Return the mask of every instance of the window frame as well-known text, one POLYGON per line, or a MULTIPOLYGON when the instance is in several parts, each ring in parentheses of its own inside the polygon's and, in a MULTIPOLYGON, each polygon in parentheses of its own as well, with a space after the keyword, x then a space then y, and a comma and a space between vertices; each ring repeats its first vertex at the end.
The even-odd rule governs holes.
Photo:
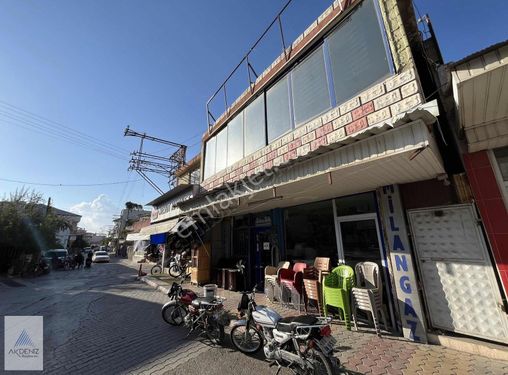
MULTIPOLYGON (((288 66, 280 76, 247 104, 239 112, 237 116, 242 115, 243 141, 243 156, 241 160, 261 149, 275 142, 301 126, 321 116, 331 109, 346 102, 357 95, 361 92, 369 88, 395 74, 396 70, 393 55, 389 43, 386 28, 382 16, 379 4, 374 0, 362 0, 357 4, 329 31, 319 40, 317 40, 310 50, 305 53, 301 58, 290 66, 288 66), (339 29, 343 23, 348 21, 353 16, 360 6, 364 6, 367 2, 371 2, 375 12, 386 58, 388 67, 388 72, 384 75, 375 81, 370 83, 367 87, 351 94, 348 98, 338 103, 337 100, 330 49, 330 36, 339 29), (323 56, 326 79, 330 103, 329 107, 318 114, 300 123, 296 123, 293 89, 293 76, 295 69, 313 54, 318 52, 321 47, 323 56), (290 128, 271 140, 269 138, 268 107, 268 91, 286 77, 289 103, 289 116, 290 128), (246 150, 246 109, 256 100, 263 95, 264 123, 265 138, 264 146, 248 154, 246 150)), ((202 180, 208 179, 228 167, 235 163, 228 164, 228 151, 226 151, 226 167, 218 171, 217 168, 217 138, 215 141, 215 151, 214 170, 213 174, 205 178, 206 160, 206 148, 202 176, 202 180)), ((206 143, 212 138, 216 138, 222 131, 226 131, 226 139, 228 131, 229 121, 222 129, 213 135, 206 143)), ((508 193, 504 192, 505 196, 505 203, 508 209, 508 193)))
POLYGON ((324 43, 326 45, 325 58, 325 63, 328 59, 330 65, 329 66, 330 79, 332 84, 331 88, 333 96, 333 100, 334 106, 341 105, 356 96, 360 93, 381 82, 383 82, 388 78, 392 76, 396 73, 395 65, 393 55, 390 47, 387 33, 382 16, 380 7, 377 1, 373 0, 362 0, 355 5, 347 15, 343 18, 323 37, 324 43), (354 15, 357 9, 368 2, 372 2, 378 23, 386 57, 387 57, 388 73, 381 77, 377 80, 369 84, 369 86, 357 92, 353 93, 343 101, 337 103, 337 98, 335 88, 335 81, 333 77, 333 72, 332 61, 330 51, 330 36, 339 29, 343 23, 348 21, 348 19, 354 15))
MULTIPOLYGON (((508 211, 508 181, 504 181, 498 161, 493 149, 487 150, 487 152, 494 174, 504 202, 506 210, 508 211)), ((508 145, 503 147, 499 147, 500 149, 504 148, 508 149, 508 145)))
POLYGON ((327 59, 325 51, 325 39, 317 45, 308 53, 297 63, 291 67, 289 74, 290 78, 290 97, 291 105, 290 105, 292 112, 292 131, 303 125, 309 122, 325 113, 334 107, 333 103, 335 98, 335 93, 333 92, 333 100, 330 92, 334 90, 334 86, 330 86, 333 82, 332 78, 329 76, 329 72, 327 66, 327 59), (328 94, 329 104, 327 108, 303 121, 298 123, 296 121, 296 107, 294 102, 295 98, 293 87, 293 76, 296 69, 307 61, 313 55, 318 53, 321 48, 321 55, 322 53, 324 72, 325 72, 326 90, 328 94))

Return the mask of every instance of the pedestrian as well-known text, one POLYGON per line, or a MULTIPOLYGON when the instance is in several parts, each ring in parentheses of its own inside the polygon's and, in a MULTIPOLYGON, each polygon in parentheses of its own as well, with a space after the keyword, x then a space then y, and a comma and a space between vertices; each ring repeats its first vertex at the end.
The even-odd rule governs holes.
POLYGON ((83 257, 82 251, 78 250, 76 257, 77 268, 80 269, 83 267, 84 259, 84 255, 83 257))

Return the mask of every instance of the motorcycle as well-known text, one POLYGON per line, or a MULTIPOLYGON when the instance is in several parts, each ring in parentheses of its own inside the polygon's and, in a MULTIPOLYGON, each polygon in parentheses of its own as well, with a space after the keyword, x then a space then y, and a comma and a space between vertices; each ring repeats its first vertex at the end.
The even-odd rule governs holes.
POLYGON ((331 334, 330 318, 318 317, 307 315, 283 318, 274 310, 268 307, 255 304, 255 288, 251 293, 243 292, 239 307, 240 315, 246 317, 234 323, 230 334, 233 345, 237 350, 246 354, 253 354, 257 352, 263 347, 265 357, 272 361, 271 366, 278 366, 277 374, 282 367, 287 367, 297 374, 323 374, 332 375, 334 371, 340 364, 333 354, 333 349, 336 341, 331 334))
POLYGON ((224 343, 225 335, 225 326, 229 325, 229 317, 223 306, 223 299, 216 297, 199 297, 192 301, 188 308, 188 313, 184 318, 185 325, 189 330, 188 336, 197 329, 200 329, 202 334, 205 334, 214 344, 221 345, 224 343))
POLYGON ((184 318, 188 313, 189 306, 198 296, 191 290, 182 288, 182 284, 186 277, 185 277, 178 283, 174 281, 167 295, 171 299, 162 308, 162 316, 165 322, 171 325, 179 326, 184 322, 184 318))

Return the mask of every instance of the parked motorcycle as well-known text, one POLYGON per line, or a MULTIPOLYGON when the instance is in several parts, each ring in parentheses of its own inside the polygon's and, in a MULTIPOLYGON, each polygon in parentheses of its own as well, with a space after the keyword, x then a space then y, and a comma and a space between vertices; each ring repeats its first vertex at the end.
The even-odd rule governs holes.
POLYGON ((229 325, 230 320, 228 314, 223 307, 223 300, 216 297, 200 297, 193 300, 189 306, 188 313, 184 318, 185 327, 189 328, 189 334, 198 329, 210 339, 215 344, 222 345, 225 337, 225 326, 229 325))
POLYGON ((339 366, 337 359, 333 356, 333 348, 336 342, 331 334, 330 319, 308 315, 283 318, 274 310, 268 307, 255 305, 255 288, 251 293, 243 292, 239 307, 239 311, 245 318, 234 323, 230 334, 233 345, 237 350, 247 354, 257 353, 262 347, 266 358, 273 361, 270 366, 277 365, 279 370, 283 367, 287 367, 297 374, 323 374, 332 375, 335 368, 339 366))
POLYGON ((188 313, 189 306, 194 299, 198 298, 196 294, 191 290, 182 288, 182 284, 185 279, 184 277, 180 282, 174 282, 167 294, 170 299, 170 301, 165 304, 162 309, 162 317, 166 323, 177 326, 181 325, 184 321, 185 317, 188 313))

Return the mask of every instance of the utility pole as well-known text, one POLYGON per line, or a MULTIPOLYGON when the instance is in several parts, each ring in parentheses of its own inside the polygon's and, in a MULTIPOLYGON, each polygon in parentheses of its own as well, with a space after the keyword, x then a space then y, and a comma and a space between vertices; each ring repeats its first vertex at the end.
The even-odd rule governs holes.
POLYGON ((128 125, 124 132, 124 136, 131 136, 140 138, 140 143, 139 150, 132 152, 128 170, 134 170, 153 188, 161 195, 165 192, 146 174, 146 172, 158 174, 167 177, 169 187, 174 186, 175 180, 175 172, 185 164, 186 152, 187 146, 174 142, 142 133, 132 130, 128 125), (167 157, 143 152, 144 140, 164 144, 178 149, 167 157))

